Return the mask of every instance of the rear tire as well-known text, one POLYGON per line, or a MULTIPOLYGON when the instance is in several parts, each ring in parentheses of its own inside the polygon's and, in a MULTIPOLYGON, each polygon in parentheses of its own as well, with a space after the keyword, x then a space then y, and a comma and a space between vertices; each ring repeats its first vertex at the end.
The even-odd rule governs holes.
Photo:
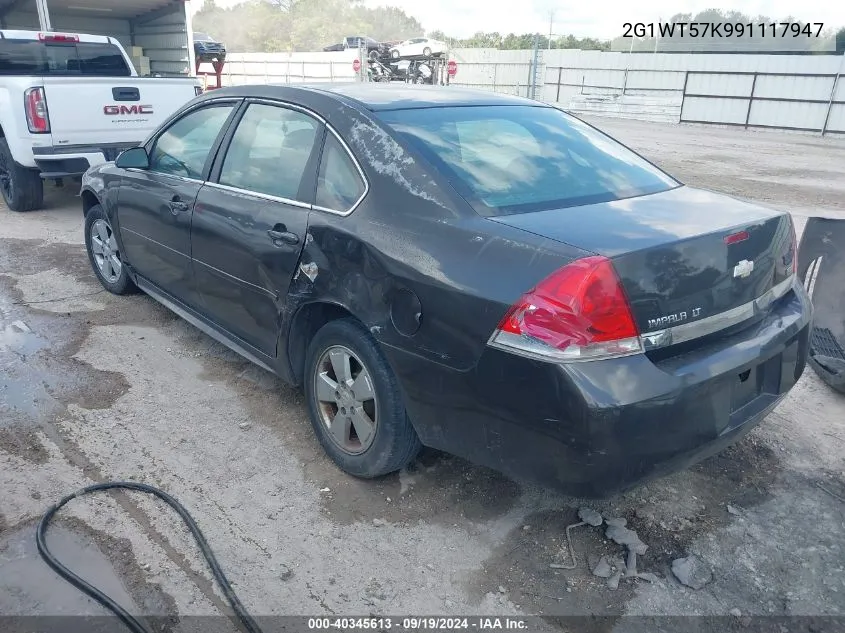
POLYGON ((5 138, 0 138, 0 189, 5 203, 10 210, 17 212, 24 212, 39 209, 43 204, 43 183, 38 170, 33 169, 22 166, 15 162, 5 138))
POLYGON ((106 214, 101 205, 97 204, 90 208, 85 217, 85 242, 87 253, 93 269, 98 279, 105 289, 113 294, 120 295, 132 294, 138 291, 137 287, 129 276, 125 260, 116 241, 116 237, 106 214))
POLYGON ((363 478, 374 478, 400 470, 411 462, 421 450, 421 443, 407 415, 398 381, 375 340, 359 322, 350 317, 329 322, 319 330, 310 343, 305 364, 304 381, 310 419, 322 447, 340 469, 351 475, 363 478))

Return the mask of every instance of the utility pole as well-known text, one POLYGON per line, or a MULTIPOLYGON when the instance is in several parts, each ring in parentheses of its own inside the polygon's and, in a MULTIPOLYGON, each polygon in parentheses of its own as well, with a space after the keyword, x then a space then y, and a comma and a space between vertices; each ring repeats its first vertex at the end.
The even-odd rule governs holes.
MULTIPOLYGON (((656 53, 658 49, 658 45, 660 40, 660 31, 658 27, 658 32, 656 40, 655 38, 655 43, 653 53, 656 53)), ((662 23, 662 17, 660 17, 659 20, 658 24, 662 23)))
POLYGON ((551 45, 553 33, 553 27, 555 10, 551 10, 550 13, 549 34, 548 45, 548 50, 551 50, 551 45))

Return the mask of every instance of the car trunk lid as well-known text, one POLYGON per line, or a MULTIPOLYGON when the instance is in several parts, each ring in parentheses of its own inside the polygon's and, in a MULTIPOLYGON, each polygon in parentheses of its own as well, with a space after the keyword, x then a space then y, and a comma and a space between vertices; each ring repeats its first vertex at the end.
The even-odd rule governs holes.
POLYGON ((584 249, 611 259, 628 297, 639 331, 644 335, 707 319, 707 327, 698 328, 699 336, 759 315, 761 308, 768 308, 762 301, 787 290, 793 271, 793 230, 790 217, 786 214, 717 194, 684 186, 661 193, 585 206, 495 217, 496 221, 584 249))

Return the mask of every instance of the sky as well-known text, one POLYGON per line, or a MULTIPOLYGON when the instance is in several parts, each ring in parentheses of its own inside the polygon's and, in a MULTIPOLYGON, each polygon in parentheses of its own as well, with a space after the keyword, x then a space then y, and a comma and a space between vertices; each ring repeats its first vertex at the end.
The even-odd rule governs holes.
MULTIPOLYGON (((364 0, 368 6, 394 6, 417 18, 426 30, 442 30, 449 36, 461 38, 467 37, 479 31, 507 33, 524 33, 537 32, 548 34, 553 11, 552 32, 556 35, 572 34, 581 37, 593 37, 609 39, 621 34, 624 22, 655 22, 668 19, 676 13, 694 13, 709 8, 737 10, 749 15, 767 15, 778 19, 790 16, 805 22, 822 22, 837 29, 845 25, 845 0, 703 0, 604 0, 600 3, 578 1, 540 0, 364 0)), ((237 4, 239 0, 216 0, 221 7, 237 4)), ((193 9, 198 11, 202 0, 192 0, 193 9)))

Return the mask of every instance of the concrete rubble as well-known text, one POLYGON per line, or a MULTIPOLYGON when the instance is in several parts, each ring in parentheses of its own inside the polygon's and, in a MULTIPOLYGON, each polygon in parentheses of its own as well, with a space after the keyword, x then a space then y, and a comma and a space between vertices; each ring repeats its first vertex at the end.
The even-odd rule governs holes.
POLYGON ((612 540, 619 544, 624 545, 630 550, 640 554, 645 554, 648 548, 639 538, 636 532, 625 527, 619 522, 625 522, 625 519, 609 519, 606 534, 607 538, 612 540))
POLYGON ((598 512, 582 507, 579 511, 579 518, 585 523, 597 527, 607 522, 606 537, 627 548, 627 556, 625 562, 617 557, 603 556, 596 562, 591 571, 594 576, 607 580, 607 586, 612 590, 617 590, 620 582, 623 578, 638 578, 652 583, 658 581, 659 577, 651 572, 640 573, 637 568, 637 554, 644 554, 649 547, 642 542, 635 531, 627 528, 627 519, 620 517, 609 517, 605 519, 598 512))
POLYGON ((683 558, 675 559, 672 564, 672 571, 679 582, 693 589, 697 590, 702 588, 712 581, 713 577, 712 572, 706 564, 694 555, 683 558))
POLYGON ((611 565, 606 556, 602 556, 601 558, 592 571, 593 575, 602 578, 610 578, 613 572, 611 566, 611 565))
POLYGON ((578 515, 582 522, 595 527, 601 526, 604 520, 600 513, 587 507, 583 507, 579 509, 578 515))

